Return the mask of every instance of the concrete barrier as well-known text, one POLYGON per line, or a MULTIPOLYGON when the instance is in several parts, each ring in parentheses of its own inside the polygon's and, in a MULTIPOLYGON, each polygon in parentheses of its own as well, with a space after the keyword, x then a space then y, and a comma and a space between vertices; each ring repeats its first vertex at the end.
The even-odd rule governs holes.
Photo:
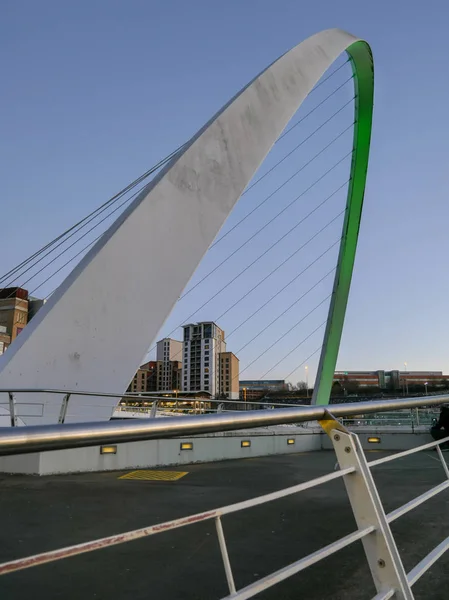
POLYGON ((53 451, 0 458, 0 472, 43 475, 82 472, 122 470, 184 465, 203 462, 208 462, 321 450, 321 432, 294 426, 281 426, 265 429, 222 433, 188 437, 117 444, 114 448, 116 453, 101 454, 101 446, 53 451), (191 449, 182 449, 182 444, 192 444, 191 449))
MULTIPOLYGON (((52 451, 22 455, 0 457, 0 472, 44 475, 83 472, 94 472, 174 466, 179 466, 197 463, 323 450, 333 450, 331 440, 323 434, 319 426, 302 427, 289 425, 258 429, 218 433, 188 437, 117 444, 114 448, 116 453, 101 454, 101 446, 52 451), (191 448, 182 449, 182 444, 192 444, 191 448)), ((358 427, 351 430, 358 434, 364 450, 393 451, 406 450, 433 441, 426 427, 413 429, 401 427, 358 427)))
MULTIPOLYGON (((410 449, 433 441, 427 427, 418 427, 413 429, 409 427, 392 427, 359 427, 349 428, 350 431, 357 434, 362 444, 363 450, 394 451, 401 451, 410 449)), ((322 449, 327 450, 333 449, 332 443, 330 439, 327 435, 322 435, 322 449)))

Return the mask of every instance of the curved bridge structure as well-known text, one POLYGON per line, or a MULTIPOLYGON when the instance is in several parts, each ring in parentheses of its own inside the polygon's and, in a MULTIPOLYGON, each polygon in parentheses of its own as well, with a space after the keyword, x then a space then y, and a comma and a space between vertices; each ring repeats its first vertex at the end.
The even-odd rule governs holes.
MULTIPOLYGON (((0 388, 52 388, 109 392, 124 391, 157 334, 207 250, 247 185, 279 136, 321 76, 343 51, 349 54, 354 72, 355 104, 354 148, 344 227, 314 399, 317 404, 327 404, 337 357, 354 262, 367 172, 373 105, 373 65, 371 52, 367 43, 341 30, 331 29, 312 36, 282 56, 245 87, 200 130, 130 205, 70 274, 0 360, 0 388), (158 256, 158 261, 148 261, 150 256, 158 256)), ((91 421, 108 419, 117 400, 99 397, 95 407, 79 396, 70 411, 72 421, 91 421)), ((57 422, 61 399, 47 397, 43 416, 22 419, 28 424, 57 422)))

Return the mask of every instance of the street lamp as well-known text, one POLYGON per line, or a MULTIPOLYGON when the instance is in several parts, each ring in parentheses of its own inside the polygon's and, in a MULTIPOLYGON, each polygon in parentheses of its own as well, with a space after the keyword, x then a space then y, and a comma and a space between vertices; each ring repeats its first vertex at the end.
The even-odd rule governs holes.
POLYGON ((305 369, 306 387, 306 398, 310 397, 309 396, 309 392, 308 377, 308 370, 309 368, 306 364, 305 369))
POLYGON ((404 362, 405 371, 404 374, 404 379, 405 383, 404 390, 408 396, 409 391, 408 389, 407 372, 407 362, 404 362))
POLYGON ((425 390, 425 394, 427 397, 428 393, 427 390, 428 382, 424 382, 425 390))

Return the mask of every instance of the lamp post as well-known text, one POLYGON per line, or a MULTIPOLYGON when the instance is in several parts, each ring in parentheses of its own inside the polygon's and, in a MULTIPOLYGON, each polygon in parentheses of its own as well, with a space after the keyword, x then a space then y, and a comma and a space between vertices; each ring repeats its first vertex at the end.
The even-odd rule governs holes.
POLYGON ((309 392, 308 375, 308 370, 309 368, 306 364, 305 368, 305 372, 306 386, 306 398, 310 397, 309 396, 309 392))
POLYGON ((404 396, 406 393, 407 397, 409 392, 408 389, 407 372, 407 362, 404 362, 405 371, 404 374, 404 383, 405 381, 404 390, 404 396))
POLYGON ((427 397, 428 393, 427 389, 428 383, 429 382, 424 382, 425 390, 425 394, 427 397))

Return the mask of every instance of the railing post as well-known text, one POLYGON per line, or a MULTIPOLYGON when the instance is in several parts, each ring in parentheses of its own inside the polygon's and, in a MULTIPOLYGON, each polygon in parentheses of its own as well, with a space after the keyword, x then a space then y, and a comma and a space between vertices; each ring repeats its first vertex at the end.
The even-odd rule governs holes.
POLYGON ((377 529, 362 540, 365 552, 378 594, 388 594, 391 590, 395 590, 395 597, 402 600, 413 600, 413 595, 393 536, 386 517, 378 492, 362 447, 358 438, 355 434, 348 433, 333 429, 330 434, 341 470, 355 466, 356 472, 344 476, 344 481, 353 512, 358 528, 362 529, 373 524, 377 529))
POLYGON ((150 418, 156 418, 157 410, 159 401, 158 400, 154 400, 151 409, 150 414, 150 418))
POLYGON ((63 398, 61 406, 60 413, 58 420, 58 424, 63 424, 65 421, 66 416, 68 407, 68 403, 71 395, 72 394, 68 393, 63 398))
POLYGON ((436 446, 437 452, 438 454, 444 470, 447 478, 449 479, 449 470, 446 462, 442 453, 440 445, 438 445, 436 446))
POLYGON ((217 516, 215 519, 217 534, 225 571, 230 594, 235 594, 236 590, 232 571, 230 563, 225 539, 220 516, 217 516))
POLYGON ((10 416, 11 422, 11 426, 13 427, 17 426, 17 417, 15 411, 15 398, 13 393, 8 391, 9 401, 10 416))

